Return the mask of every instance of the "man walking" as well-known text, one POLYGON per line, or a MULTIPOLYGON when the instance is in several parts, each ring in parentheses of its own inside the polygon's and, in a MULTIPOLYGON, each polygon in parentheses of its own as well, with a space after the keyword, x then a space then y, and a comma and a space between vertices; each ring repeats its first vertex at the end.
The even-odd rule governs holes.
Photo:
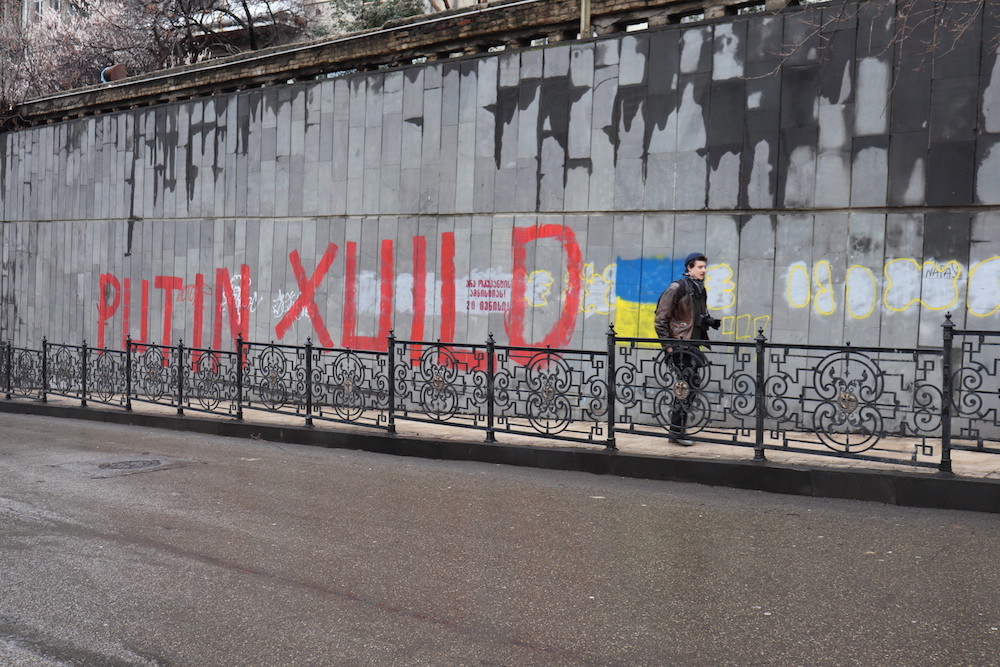
POLYGON ((662 339, 673 339, 660 342, 666 359, 678 376, 673 388, 674 397, 669 416, 670 423, 669 440, 672 443, 688 446, 695 444, 685 437, 688 414, 701 383, 701 369, 709 364, 698 345, 686 341, 708 340, 708 328, 718 329, 721 322, 708 314, 707 297, 704 281, 707 268, 707 258, 703 253, 693 252, 685 258, 685 273, 679 280, 675 281, 661 294, 656 307, 654 325, 657 335, 662 339))

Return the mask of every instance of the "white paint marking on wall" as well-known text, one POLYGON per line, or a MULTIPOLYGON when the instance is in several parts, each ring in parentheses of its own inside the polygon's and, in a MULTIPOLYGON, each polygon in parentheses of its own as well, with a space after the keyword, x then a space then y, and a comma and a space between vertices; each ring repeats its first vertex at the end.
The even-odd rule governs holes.
POLYGON ((714 57, 713 80, 724 80, 743 77, 744 69, 742 61, 738 55, 740 44, 739 36, 734 33, 732 23, 715 25, 715 36, 714 43, 716 50, 714 57))
POLYGON ((872 270, 867 267, 859 265, 852 265, 847 271, 845 279, 845 300, 848 313, 853 319, 865 319, 873 313, 878 303, 879 282, 872 270))
POLYGON ((762 140, 755 144, 753 162, 748 187, 748 202, 751 207, 758 208, 769 208, 773 206, 774 191, 772 190, 770 176, 772 168, 770 162, 770 147, 767 141, 762 140))
MULTIPOLYGON (((906 190, 903 196, 903 203, 907 205, 919 205, 924 203, 926 190, 926 177, 923 157, 915 160, 906 190)), ((996 188, 991 186, 990 189, 991 193, 996 193, 996 188)), ((980 174, 984 173, 980 170, 980 174)))
POLYGON ((856 101, 855 136, 863 136, 884 134, 887 130, 889 89, 891 78, 890 64, 875 57, 867 57, 858 62, 858 81, 856 101))
POLYGON ((732 267, 724 263, 709 266, 706 275, 705 282, 708 306, 710 310, 727 310, 736 304, 736 284, 732 267))
POLYGON ((702 46, 704 42, 705 35, 703 29, 699 28, 692 28, 684 31, 682 39, 682 48, 680 68, 681 72, 688 73, 696 71, 700 60, 702 46))
POLYGON ((969 313, 976 317, 987 317, 1000 311, 1000 257, 995 256, 973 265, 969 272, 967 294, 967 308, 969 313))
POLYGON ((796 262, 789 267, 786 277, 787 292, 786 297, 790 306, 797 309, 805 308, 809 305, 811 298, 811 277, 808 265, 804 262, 796 262))
POLYGON ((694 151, 706 147, 706 126, 703 107, 694 100, 694 83, 688 83, 684 88, 680 104, 680 120, 682 124, 678 129, 678 151, 694 151))
POLYGON ((941 264, 933 260, 926 261, 922 264, 911 258, 901 258, 889 261, 884 268, 886 283, 883 299, 884 306, 893 312, 902 312, 914 305, 918 304, 933 310, 942 310, 952 307, 959 299, 959 279, 963 273, 961 265, 956 261, 951 261, 941 264))
POLYGON ((1000 58, 996 58, 992 70, 989 83, 984 91, 982 101, 982 107, 985 131, 991 133, 1000 133, 1000 58))
POLYGON ((784 201, 784 206, 812 206, 815 184, 816 157, 815 150, 812 146, 798 146, 791 154, 788 165, 784 201))
MULTIPOLYGON (((1000 190, 997 186, 997 178, 1000 173, 1000 144, 995 144, 989 148, 977 169, 976 184, 976 196, 979 203, 988 204, 1000 203, 1000 190)), ((996 110, 1000 113, 1000 107, 996 110)))

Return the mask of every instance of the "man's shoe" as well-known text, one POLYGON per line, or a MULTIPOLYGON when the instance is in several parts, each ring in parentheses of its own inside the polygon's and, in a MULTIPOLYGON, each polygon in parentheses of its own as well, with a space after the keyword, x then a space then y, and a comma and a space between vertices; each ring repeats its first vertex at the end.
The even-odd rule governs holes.
POLYGON ((669 443, 687 447, 695 444, 694 442, 684 437, 683 434, 679 434, 671 433, 668 439, 669 443))

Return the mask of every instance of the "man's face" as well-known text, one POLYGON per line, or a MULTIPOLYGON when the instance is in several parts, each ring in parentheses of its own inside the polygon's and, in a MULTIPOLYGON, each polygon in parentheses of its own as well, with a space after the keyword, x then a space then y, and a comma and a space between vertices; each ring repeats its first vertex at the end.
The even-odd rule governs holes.
POLYGON ((696 260, 688 272, 691 277, 703 281, 706 273, 707 266, 706 262, 701 260, 696 260))

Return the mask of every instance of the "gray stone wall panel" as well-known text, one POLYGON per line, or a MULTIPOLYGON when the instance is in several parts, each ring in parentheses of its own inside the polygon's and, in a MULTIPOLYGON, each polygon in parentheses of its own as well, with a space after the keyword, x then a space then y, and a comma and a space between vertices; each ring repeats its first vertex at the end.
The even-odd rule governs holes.
MULTIPOLYGON (((357 336, 380 334, 381 241, 393 241, 393 326, 434 340, 445 329, 459 341, 481 342, 490 332, 503 344, 515 330, 527 342, 558 341, 601 349, 608 324, 620 321, 623 334, 650 333, 650 311, 663 282, 691 247, 709 252, 714 306, 726 321, 726 340, 751 340, 760 324, 776 342, 938 345, 943 312, 952 310, 957 323, 994 326, 1000 309, 985 286, 1000 273, 993 210, 1000 171, 1000 97, 995 53, 980 55, 979 24, 955 49, 922 63, 911 45, 894 43, 896 28, 881 3, 863 3, 858 18, 834 8, 814 7, 567 43, 245 91, 8 132, 0 145, 0 210, 3 216, 0 338, 36 345, 43 334, 60 341, 97 340, 100 274, 116 278, 119 305, 103 327, 106 344, 120 346, 128 282, 129 334, 162 340, 165 291, 154 286, 157 276, 180 278, 186 290, 175 293, 169 339, 211 343, 216 323, 217 269, 224 268, 237 285, 243 263, 251 270, 250 338, 269 341, 300 290, 290 255, 310 277, 329 247, 335 255, 315 294, 328 335, 338 344, 344 341, 347 242, 357 244, 357 336), (455 321, 443 322, 444 266, 454 261, 455 321), (426 272, 423 326, 414 323, 413 282, 418 268, 426 272), (497 281, 500 292, 472 308, 469 280, 497 281), (205 285, 201 330, 195 335, 192 290, 200 274, 205 285), (521 321, 511 321, 513 281, 527 280, 521 321), (426 266, 414 265, 415 237, 426 243, 426 266), (569 284, 580 285, 579 304, 569 299, 569 284), (143 280, 148 284, 148 311, 142 313, 143 280), (819 31, 802 22, 810 17, 825 23, 819 31)), ((309 317, 299 314, 282 341, 298 343, 319 333, 309 317)), ((223 342, 230 345, 229 313, 222 313, 223 342)), ((990 17, 982 39, 999 31, 990 17)))

